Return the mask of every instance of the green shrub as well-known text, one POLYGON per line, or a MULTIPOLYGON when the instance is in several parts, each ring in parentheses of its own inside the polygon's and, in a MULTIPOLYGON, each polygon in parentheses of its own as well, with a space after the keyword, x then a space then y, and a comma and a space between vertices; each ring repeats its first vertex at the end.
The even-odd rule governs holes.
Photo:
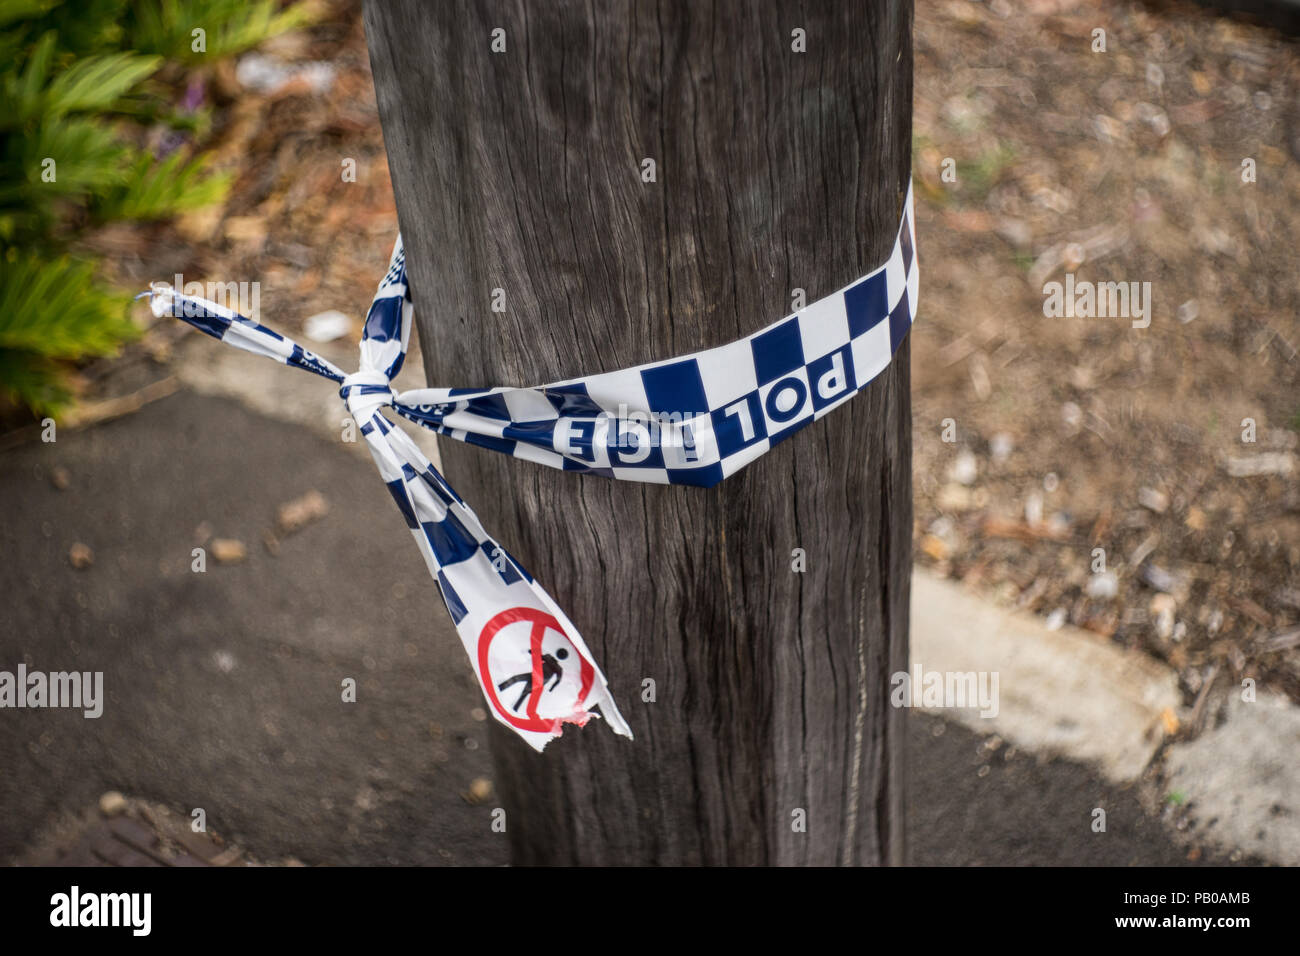
POLYGON ((75 254, 74 239, 85 230, 116 220, 156 220, 222 200, 231 177, 209 171, 207 158, 180 143, 159 157, 145 142, 161 130, 201 134, 208 127, 209 115, 178 103, 187 71, 243 50, 307 20, 305 3, 282 8, 275 0, 0 0, 0 394, 41 414, 56 414, 72 400, 66 373, 72 360, 112 353, 137 331, 129 316, 130 293, 105 287, 92 260, 75 254))

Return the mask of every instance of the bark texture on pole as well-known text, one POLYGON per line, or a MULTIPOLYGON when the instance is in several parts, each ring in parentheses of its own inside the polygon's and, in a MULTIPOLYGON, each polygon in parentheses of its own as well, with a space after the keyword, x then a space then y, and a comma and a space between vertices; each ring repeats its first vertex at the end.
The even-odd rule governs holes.
MULTIPOLYGON (((911 0, 790 4, 772 0, 726 3, 368 2, 365 23, 429 383, 446 386, 531 385, 675 356, 738 339, 790 313, 795 288, 813 303, 885 261, 896 233, 910 171, 911 0), (495 289, 504 290, 505 313, 491 310, 495 289), (504 30, 504 53, 491 50, 497 29, 504 30), (654 160, 655 182, 643 182, 646 159, 654 160)), ((493 728, 496 781, 515 863, 877 864, 902 862, 904 711, 889 706, 889 674, 906 669, 912 509, 908 345, 865 392, 711 490, 578 477, 446 440, 441 445, 449 478, 484 521, 565 608, 603 667, 636 741, 616 737, 598 722, 568 730, 540 756, 502 728, 493 728), (806 573, 791 570, 795 548, 806 551, 806 573)))

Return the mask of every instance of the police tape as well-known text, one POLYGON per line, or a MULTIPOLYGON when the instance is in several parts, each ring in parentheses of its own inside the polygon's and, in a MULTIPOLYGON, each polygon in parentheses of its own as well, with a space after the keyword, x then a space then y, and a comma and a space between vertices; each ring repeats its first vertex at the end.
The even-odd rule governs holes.
POLYGON ((915 318, 919 284, 910 183, 898 233, 887 263, 852 283, 743 339, 675 359, 533 387, 427 388, 395 393, 390 384, 405 361, 413 315, 401 236, 367 315, 360 345, 360 371, 349 374, 283 336, 218 304, 156 282, 147 294, 155 316, 171 315, 231 345, 333 380, 420 549, 466 649, 493 715, 539 751, 569 723, 583 725, 593 716, 603 717, 617 734, 633 736, 579 631, 542 587, 491 535, 409 436, 380 413, 385 408, 440 435, 555 468, 619 479, 707 487, 715 485, 803 427, 850 399, 887 367, 915 318))

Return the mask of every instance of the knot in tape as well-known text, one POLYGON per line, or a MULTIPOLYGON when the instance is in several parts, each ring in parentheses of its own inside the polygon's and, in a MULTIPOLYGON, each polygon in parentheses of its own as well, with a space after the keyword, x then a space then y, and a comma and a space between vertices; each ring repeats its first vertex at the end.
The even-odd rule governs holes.
POLYGON ((340 396, 344 401, 350 414, 360 424, 366 423, 379 407, 395 405, 397 395, 392 389, 388 378, 382 371, 364 369, 345 376, 339 391, 340 396))

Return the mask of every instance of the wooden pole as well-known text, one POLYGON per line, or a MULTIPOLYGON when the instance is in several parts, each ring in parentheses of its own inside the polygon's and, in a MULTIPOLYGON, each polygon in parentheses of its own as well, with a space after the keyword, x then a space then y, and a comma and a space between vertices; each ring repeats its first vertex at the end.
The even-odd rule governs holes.
MULTIPOLYGON (((778 1, 629 3, 368 2, 365 23, 429 383, 446 386, 530 385, 667 358, 736 340, 793 311, 796 288, 814 302, 886 261, 910 176, 911 0, 786 5, 778 1)), ((525 864, 873 864, 902 862, 904 711, 889 706, 889 674, 906 669, 912 508, 908 345, 865 392, 711 490, 578 477, 446 440, 441 445, 449 478, 484 521, 565 608, 602 665, 637 740, 616 737, 598 722, 567 732, 540 756, 498 726, 491 743, 513 861, 525 864), (807 571, 791 570, 801 547, 807 571)))

